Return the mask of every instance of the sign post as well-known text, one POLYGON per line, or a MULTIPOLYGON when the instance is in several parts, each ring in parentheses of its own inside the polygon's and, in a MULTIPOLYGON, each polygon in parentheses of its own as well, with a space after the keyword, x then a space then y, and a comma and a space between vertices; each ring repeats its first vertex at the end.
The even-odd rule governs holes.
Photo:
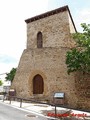
POLYGON ((58 105, 63 105, 64 103, 65 94, 62 92, 58 92, 54 94, 54 98, 55 110, 55 118, 57 116, 57 112, 56 107, 58 105))

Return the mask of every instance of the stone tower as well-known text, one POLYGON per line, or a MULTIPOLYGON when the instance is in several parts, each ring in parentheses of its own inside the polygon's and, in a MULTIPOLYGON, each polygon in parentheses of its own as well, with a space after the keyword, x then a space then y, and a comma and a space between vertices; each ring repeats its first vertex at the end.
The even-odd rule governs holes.
POLYGON ((75 82, 74 75, 68 75, 67 72, 67 68, 65 63, 66 55, 66 51, 75 45, 74 44, 71 35, 71 33, 77 32, 71 15, 68 6, 64 6, 64 7, 59 8, 45 13, 31 18, 24 21, 27 23, 27 47, 23 52, 21 57, 20 60, 16 74, 12 84, 12 88, 16 89, 17 96, 26 98, 45 99, 50 100, 55 92, 64 92, 65 94, 65 103, 71 106, 75 106, 76 104, 77 99, 76 95, 75 82))

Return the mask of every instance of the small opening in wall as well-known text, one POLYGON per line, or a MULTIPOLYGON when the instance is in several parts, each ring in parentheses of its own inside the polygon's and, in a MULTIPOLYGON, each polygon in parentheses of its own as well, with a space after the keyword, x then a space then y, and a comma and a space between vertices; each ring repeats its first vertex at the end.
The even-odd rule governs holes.
POLYGON ((37 37, 37 48, 42 48, 43 46, 42 33, 43 32, 38 32, 37 37))

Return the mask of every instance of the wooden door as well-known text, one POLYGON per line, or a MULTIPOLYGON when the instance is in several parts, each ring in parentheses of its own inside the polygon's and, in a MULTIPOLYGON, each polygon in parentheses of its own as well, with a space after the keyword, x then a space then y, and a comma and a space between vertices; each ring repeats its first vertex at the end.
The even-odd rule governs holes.
POLYGON ((44 86, 43 80, 42 76, 38 74, 39 75, 36 75, 33 79, 33 94, 43 94, 44 86))

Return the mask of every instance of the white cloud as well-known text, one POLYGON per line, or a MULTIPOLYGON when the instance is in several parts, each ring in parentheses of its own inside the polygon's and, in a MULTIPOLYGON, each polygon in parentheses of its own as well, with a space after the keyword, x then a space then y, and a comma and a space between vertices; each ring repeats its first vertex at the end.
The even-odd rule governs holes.
POLYGON ((17 63, 9 63, 11 64, 0 63, 0 74, 10 72, 10 71, 13 67, 16 68, 17 67, 17 63))
POLYGON ((48 8, 49 10, 58 8, 63 6, 66 5, 65 2, 65 0, 48 0, 48 8))
POLYGON ((78 29, 78 31, 82 31, 80 24, 83 23, 90 24, 90 8, 86 8, 76 11, 75 18, 74 17, 76 26, 78 29))
POLYGON ((17 66, 21 55, 23 51, 26 47, 26 24, 24 20, 31 17, 44 12, 47 10, 48 2, 48 0, 42 1, 44 0, 4 0, 0 1, 0 56, 0 73, 6 72, 11 70, 12 67, 17 66), (13 60, 17 60, 16 62, 13 60), (6 63, 9 62, 9 64, 6 63))
MULTIPOLYGON (((53 9, 57 7, 61 7, 61 6, 65 5, 65 0, 30 0, 0 0, 0 55, 3 55, 2 58, 0 56, 0 73, 6 72, 10 71, 12 67, 17 67, 20 57, 23 51, 26 47, 26 40, 27 42, 26 35, 26 22, 25 24, 24 20, 31 17, 42 13, 48 11, 46 10, 50 9, 48 10, 53 9), (11 63, 7 64, 8 60, 11 63), (16 62, 14 61, 15 59, 16 61, 16 62)), ((86 23, 90 23, 90 8, 85 8, 87 9, 78 9, 78 10, 74 16, 75 16, 74 19, 76 27, 80 30, 80 24, 84 22, 86 23)), ((71 14, 74 13, 75 13, 74 8, 72 12, 71 10, 71 14)))
POLYGON ((4 63, 8 64, 17 62, 17 60, 11 56, 6 55, 2 54, 1 56, 0 54, 0 63, 4 63))

